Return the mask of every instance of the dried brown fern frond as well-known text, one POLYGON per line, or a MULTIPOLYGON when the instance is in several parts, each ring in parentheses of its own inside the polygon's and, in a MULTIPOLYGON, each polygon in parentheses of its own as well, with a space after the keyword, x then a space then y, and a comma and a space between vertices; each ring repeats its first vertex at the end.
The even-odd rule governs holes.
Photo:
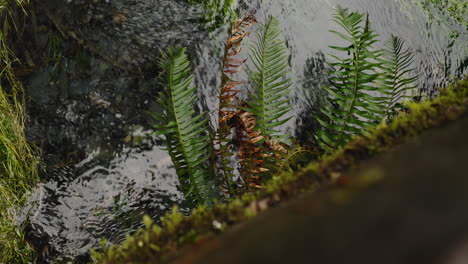
POLYGON ((252 113, 242 110, 245 103, 241 103, 241 107, 236 114, 233 122, 236 126, 235 129, 238 148, 238 156, 240 160, 240 169, 242 178, 245 184, 249 188, 260 189, 266 173, 270 174, 279 168, 283 168, 285 164, 282 164, 293 151, 292 147, 284 143, 279 139, 274 139, 269 136, 264 136, 257 126, 257 117, 252 113), (274 169, 269 168, 274 167, 274 169))
POLYGON ((259 130, 256 129, 257 123, 257 118, 252 113, 241 110, 239 110, 236 116, 235 122, 236 126, 236 136, 238 147, 238 156, 240 160, 240 169, 242 178, 245 184, 249 188, 261 188, 261 179, 260 174, 270 170, 264 167, 265 159, 268 155, 264 153, 262 146, 259 142, 265 139, 259 130))
POLYGON ((216 168, 219 175, 223 175, 226 186, 222 186, 225 194, 232 196, 237 194, 237 188, 234 180, 235 176, 233 172, 234 170, 230 165, 230 157, 233 156, 231 140, 229 138, 232 134, 232 130, 233 126, 231 121, 236 114, 238 107, 238 100, 237 95, 241 91, 235 88, 244 82, 233 80, 231 76, 242 70, 242 66, 246 60, 235 58, 241 51, 241 42, 248 34, 247 29, 257 21, 253 15, 248 15, 236 21, 233 25, 225 47, 223 62, 222 80, 219 98, 218 125, 217 133, 215 137, 214 152, 218 160, 216 168))
POLYGON ((219 125, 224 124, 230 119, 222 117, 232 117, 237 109, 237 103, 235 99, 236 95, 241 91, 234 89, 237 85, 245 83, 231 79, 230 75, 238 73, 242 70, 242 66, 246 60, 235 58, 233 58, 241 52, 241 42, 248 34, 247 28, 253 25, 256 21, 252 15, 248 15, 243 18, 236 21, 231 30, 231 34, 229 37, 225 47, 225 52, 223 62, 223 67, 220 97, 219 114, 219 125))

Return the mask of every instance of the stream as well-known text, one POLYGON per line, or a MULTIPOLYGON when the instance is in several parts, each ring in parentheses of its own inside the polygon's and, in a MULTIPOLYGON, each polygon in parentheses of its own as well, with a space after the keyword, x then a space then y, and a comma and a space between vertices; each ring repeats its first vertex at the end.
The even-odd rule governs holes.
MULTIPOLYGON (((181 0, 44 0, 35 6, 36 20, 39 30, 35 39, 35 47, 53 58, 43 67, 26 78, 24 85, 29 98, 27 106, 30 118, 27 130, 28 138, 41 148, 44 163, 41 172, 42 183, 35 188, 19 222, 28 220, 27 237, 39 251, 39 263, 83 262, 89 260, 88 252, 91 247, 98 247, 100 239, 105 238, 111 243, 122 243, 126 234, 140 228, 145 213, 157 220, 177 204, 183 213, 191 211, 178 187, 178 181, 170 159, 164 148, 164 142, 152 134, 154 121, 149 113, 162 111, 155 98, 160 89, 156 64, 161 50, 175 46, 188 47, 199 97, 198 108, 214 113, 217 107, 222 52, 227 35, 226 24, 209 32, 203 19, 205 10, 181 0)), ((414 74, 419 76, 417 85, 423 93, 430 97, 436 94, 436 88, 446 84, 453 78, 468 74, 468 31, 467 27, 432 10, 432 18, 413 0, 244 0, 236 4, 240 14, 254 13, 260 23, 270 14, 280 20, 284 38, 291 55, 289 59, 295 83, 292 95, 293 117, 282 129, 300 138, 308 137, 306 132, 315 126, 309 112, 319 103, 319 91, 327 82, 325 59, 331 51, 327 46, 339 44, 339 39, 327 30, 338 28, 332 20, 335 6, 341 5, 353 11, 368 12, 373 28, 385 42, 392 34, 399 36, 414 52, 414 74)))

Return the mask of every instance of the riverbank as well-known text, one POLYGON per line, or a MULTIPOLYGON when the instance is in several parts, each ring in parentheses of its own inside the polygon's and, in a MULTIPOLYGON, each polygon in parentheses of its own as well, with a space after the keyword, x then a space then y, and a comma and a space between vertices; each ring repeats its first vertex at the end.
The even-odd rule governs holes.
POLYGON ((9 34, 15 34, 15 12, 22 11, 24 2, 20 1, 13 2, 13 4, 2 1, 0 5, 0 21, 2 21, 2 32, 0 32, 0 59, 1 63, 0 80, 0 263, 32 263, 35 258, 35 252, 25 240, 23 232, 23 226, 17 226, 17 209, 25 202, 30 191, 38 181, 38 171, 37 167, 39 162, 37 152, 26 140, 25 131, 26 114, 25 109, 25 98, 22 84, 15 78, 13 66, 18 61, 11 50, 7 39, 9 34))

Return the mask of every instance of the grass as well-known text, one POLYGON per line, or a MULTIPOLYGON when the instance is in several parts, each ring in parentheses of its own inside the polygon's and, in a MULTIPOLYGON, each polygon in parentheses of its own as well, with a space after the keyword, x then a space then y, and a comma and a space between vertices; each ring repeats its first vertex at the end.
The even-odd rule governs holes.
MULTIPOLYGON (((468 113, 468 75, 465 79, 444 89, 439 96, 430 101, 408 104, 408 113, 402 113, 390 123, 383 123, 361 136, 356 136, 344 146, 333 153, 323 157, 318 161, 313 161, 304 169, 274 177, 263 189, 254 194, 247 194, 227 204, 215 203, 213 207, 200 206, 192 211, 190 216, 184 216, 174 208, 173 212, 162 219, 159 225, 154 223, 149 217, 145 216, 143 220, 146 227, 129 236, 121 245, 107 245, 104 240, 102 244, 103 251, 90 250, 94 263, 162 263, 177 256, 180 248, 217 234, 229 227, 247 220, 253 217, 259 212, 283 202, 291 199, 306 190, 311 191, 326 187, 332 188, 337 185, 346 186, 346 171, 357 164, 368 160, 416 137, 424 131, 430 128, 441 126, 450 121, 455 120, 468 113)), ((366 184, 372 184, 373 179, 370 179, 366 184)))
MULTIPOLYGON (((35 252, 25 240, 21 227, 16 225, 16 209, 27 200, 27 195, 38 179, 37 167, 38 161, 36 150, 30 146, 26 139, 24 131, 26 118, 25 117, 23 86, 14 76, 12 66, 17 60, 6 43, 9 31, 17 29, 14 23, 14 14, 7 1, 0 1, 0 15, 3 28, 0 32, 0 263, 29 263, 34 261, 35 252)), ((16 2, 20 10, 24 10, 22 6, 28 2, 17 0, 16 2)))
POLYGON ((22 233, 15 224, 15 208, 23 203, 28 192, 37 180, 37 171, 36 167, 38 162, 34 151, 25 140, 24 129, 24 112, 19 95, 14 91, 13 95, 7 96, 3 88, 0 86, 0 190, 0 263, 26 263, 32 259, 34 255, 33 251, 30 247, 24 240, 22 233))
POLYGON ((22 234, 15 223, 15 208, 23 203, 28 192, 37 180, 37 171, 36 167, 38 162, 34 151, 25 140, 24 129, 24 111, 19 98, 23 95, 19 95, 14 92, 12 96, 7 96, 3 88, 0 86, 0 191, 0 263, 26 263, 32 259, 34 255, 32 249, 25 242, 22 234))

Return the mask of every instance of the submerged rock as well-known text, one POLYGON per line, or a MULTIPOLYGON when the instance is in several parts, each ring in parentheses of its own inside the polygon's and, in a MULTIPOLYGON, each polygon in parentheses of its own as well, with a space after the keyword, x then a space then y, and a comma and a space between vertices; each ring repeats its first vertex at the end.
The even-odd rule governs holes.
POLYGON ((93 52, 120 68, 136 70, 141 71, 154 63, 160 51, 172 46, 192 46, 195 41, 203 39, 206 35, 199 23, 201 16, 200 10, 195 8, 186 1, 165 0, 161 1, 131 1, 127 0, 107 1, 91 1, 45 0, 39 4, 44 13, 51 19, 64 36, 75 39, 93 52))

